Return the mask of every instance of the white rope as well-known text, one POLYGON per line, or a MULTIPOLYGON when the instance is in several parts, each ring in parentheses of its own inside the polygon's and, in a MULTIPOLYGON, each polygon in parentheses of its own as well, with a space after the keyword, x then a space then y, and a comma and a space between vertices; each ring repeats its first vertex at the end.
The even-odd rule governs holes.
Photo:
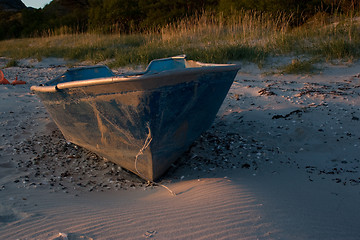
MULTIPOLYGON (((146 179, 139 171, 137 168, 137 165, 138 157, 144 154, 144 152, 146 149, 150 144, 152 140, 151 131, 149 124, 149 122, 147 122, 148 134, 144 144, 142 148, 140 149, 135 158, 135 170, 137 171, 138 175, 145 179, 146 179)), ((174 192, 166 186, 165 185, 148 180, 148 182, 150 182, 156 185, 158 185, 163 187, 169 191, 173 196, 176 196, 175 192, 174 192)))
POLYGON ((135 161, 135 168, 138 174, 139 173, 141 175, 137 168, 137 160, 140 155, 143 155, 143 153, 145 150, 150 144, 152 140, 151 131, 149 125, 149 123, 147 123, 148 133, 148 135, 142 148, 141 148, 136 156, 135 161))

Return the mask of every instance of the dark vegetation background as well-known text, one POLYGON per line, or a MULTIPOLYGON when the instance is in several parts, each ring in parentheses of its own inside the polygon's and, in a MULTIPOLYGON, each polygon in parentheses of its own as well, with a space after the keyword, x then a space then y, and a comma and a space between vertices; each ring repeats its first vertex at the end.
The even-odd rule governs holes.
POLYGON ((67 33, 95 32, 102 33, 135 33, 151 31, 156 31, 168 24, 175 23, 185 17, 191 17, 199 15, 205 12, 216 15, 221 14, 228 16, 235 14, 239 11, 247 10, 277 14, 286 14, 291 16, 291 26, 300 26, 319 12, 328 14, 349 13, 359 8, 360 4, 358 0, 54 0, 42 9, 27 8, 20 0, 0 0, 0 40, 25 37, 36 37, 56 33, 60 28, 67 33))

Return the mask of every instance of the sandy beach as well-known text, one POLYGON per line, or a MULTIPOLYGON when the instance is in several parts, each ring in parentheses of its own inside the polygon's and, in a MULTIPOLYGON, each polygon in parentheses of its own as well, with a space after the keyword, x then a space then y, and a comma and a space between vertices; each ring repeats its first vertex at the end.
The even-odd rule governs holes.
MULTIPOLYGON (((38 97, 29 91, 31 86, 42 84, 62 73, 68 68, 65 60, 49 58, 40 61, 29 59, 21 60, 18 66, 5 68, 8 59, 0 58, 0 68, 10 82, 17 78, 28 83, 24 85, 0 85, 0 239, 160 239, 355 239, 360 238, 360 62, 329 64, 319 64, 319 71, 313 74, 293 75, 274 73, 274 66, 267 65, 261 69, 252 64, 244 63, 235 80, 213 124, 156 184, 149 184, 133 174, 85 149, 66 141, 51 119, 38 97), (176 192, 175 197, 159 183, 176 192)), ((274 65, 285 59, 273 59, 274 65)))

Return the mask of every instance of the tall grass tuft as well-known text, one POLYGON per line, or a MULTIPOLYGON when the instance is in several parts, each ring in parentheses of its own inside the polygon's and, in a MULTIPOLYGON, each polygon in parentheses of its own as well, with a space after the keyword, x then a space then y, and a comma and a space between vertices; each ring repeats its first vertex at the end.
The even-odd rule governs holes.
POLYGON ((313 65, 313 61, 309 60, 304 60, 302 61, 298 59, 293 59, 291 63, 282 67, 280 67, 281 72, 283 73, 292 74, 296 74, 311 73, 317 70, 313 65))

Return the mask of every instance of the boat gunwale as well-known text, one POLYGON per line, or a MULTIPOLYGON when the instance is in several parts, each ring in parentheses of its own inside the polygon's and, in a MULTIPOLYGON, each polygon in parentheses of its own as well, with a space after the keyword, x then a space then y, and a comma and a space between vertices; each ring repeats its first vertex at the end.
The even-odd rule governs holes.
POLYGON ((32 91, 53 93, 63 89, 66 89, 83 87, 99 85, 103 85, 122 82, 126 83, 137 82, 149 79, 163 78, 169 76, 175 75, 190 74, 194 74, 204 72, 212 72, 231 71, 240 69, 240 64, 209 64, 199 63, 201 67, 194 67, 179 69, 169 70, 147 74, 143 72, 142 73, 127 75, 117 75, 110 77, 99 78, 93 79, 74 81, 59 83, 55 85, 51 86, 32 86, 31 89, 32 91))

